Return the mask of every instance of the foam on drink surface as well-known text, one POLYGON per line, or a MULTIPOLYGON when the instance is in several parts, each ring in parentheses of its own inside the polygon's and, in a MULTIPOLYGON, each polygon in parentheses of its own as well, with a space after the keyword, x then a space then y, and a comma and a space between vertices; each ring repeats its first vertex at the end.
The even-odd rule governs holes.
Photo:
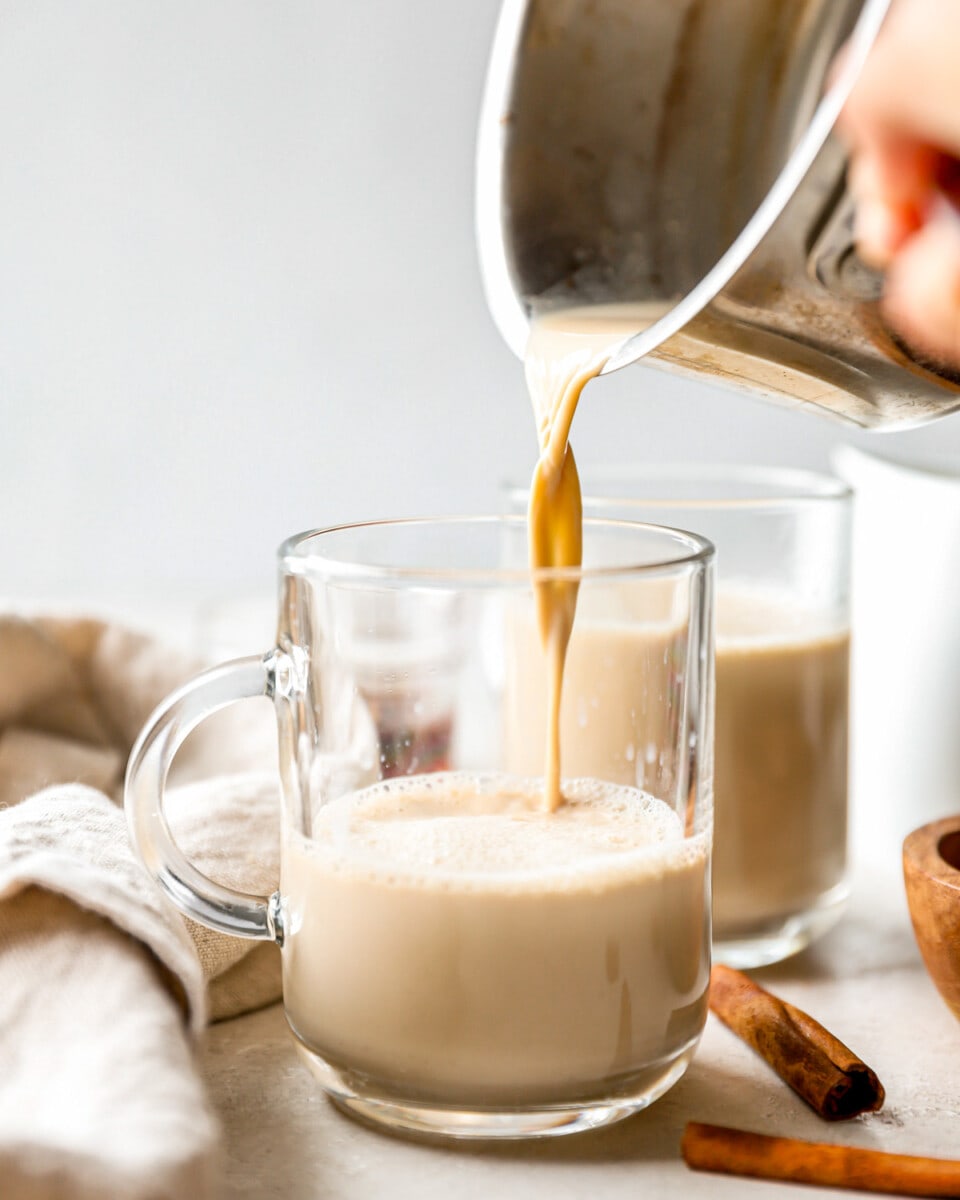
POLYGON ((784 591, 751 586, 725 586, 721 583, 717 596, 717 651, 765 652, 776 647, 802 647, 841 640, 849 636, 848 623, 841 614, 821 611, 798 602, 784 591))
POLYGON ((585 779, 564 781, 565 804, 551 814, 542 809, 542 780, 457 772, 392 779, 326 804, 316 819, 310 851, 326 860, 325 866, 341 871, 367 871, 434 887, 527 889, 594 887, 620 876, 662 871, 698 852, 685 844, 682 820, 667 804, 634 788, 585 779))

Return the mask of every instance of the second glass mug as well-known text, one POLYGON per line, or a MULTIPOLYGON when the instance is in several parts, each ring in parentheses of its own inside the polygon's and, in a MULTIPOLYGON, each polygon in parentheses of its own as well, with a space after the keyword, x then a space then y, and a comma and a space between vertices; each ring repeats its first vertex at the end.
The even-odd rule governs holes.
POLYGON ((299 1048, 330 1097, 358 1117, 398 1129, 460 1137, 514 1137, 571 1132, 619 1119, 648 1105, 683 1075, 706 1018, 710 957, 710 849, 712 829, 713 549, 702 537, 609 519, 585 522, 583 569, 542 572, 535 584, 577 583, 578 611, 568 656, 563 719, 596 729, 596 749, 618 763, 643 762, 642 788, 564 775, 564 804, 553 814, 541 810, 547 672, 537 632, 523 518, 493 517, 383 522, 337 527, 293 538, 281 548, 278 640, 271 652, 213 668, 174 694, 152 715, 130 758, 125 799, 132 837, 147 868, 185 914, 217 930, 281 944, 285 1012, 299 1048), (267 695, 276 705, 283 798, 280 888, 271 897, 240 894, 213 883, 183 858, 163 817, 163 784, 179 745, 202 719, 237 699, 267 695))
MULTIPOLYGON (((848 895, 848 694, 849 688, 851 491, 843 482, 806 471, 741 465, 653 464, 597 468, 581 476, 585 514, 682 527, 708 537, 717 550, 717 613, 713 902, 714 957, 732 966, 752 968, 774 962, 800 950, 827 931, 841 915, 848 895)), ((507 488, 509 511, 525 510, 526 490, 507 488)))

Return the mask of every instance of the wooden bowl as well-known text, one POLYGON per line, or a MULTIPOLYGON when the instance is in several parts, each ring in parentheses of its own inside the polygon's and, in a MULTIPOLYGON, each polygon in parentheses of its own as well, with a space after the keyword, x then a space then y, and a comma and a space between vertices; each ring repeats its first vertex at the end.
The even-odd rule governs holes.
POLYGON ((960 1019, 960 815, 928 823, 909 834, 903 843, 903 867, 908 905, 917 942, 928 972, 943 998, 956 1016, 960 1019))

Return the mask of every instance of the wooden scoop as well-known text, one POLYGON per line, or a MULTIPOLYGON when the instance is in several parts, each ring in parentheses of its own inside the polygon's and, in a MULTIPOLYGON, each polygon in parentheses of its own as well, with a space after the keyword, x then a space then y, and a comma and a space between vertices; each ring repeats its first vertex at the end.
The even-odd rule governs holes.
POLYGON ((960 1019, 960 815, 928 823, 909 834, 903 843, 903 867, 908 905, 917 942, 930 977, 955 1015, 960 1019))

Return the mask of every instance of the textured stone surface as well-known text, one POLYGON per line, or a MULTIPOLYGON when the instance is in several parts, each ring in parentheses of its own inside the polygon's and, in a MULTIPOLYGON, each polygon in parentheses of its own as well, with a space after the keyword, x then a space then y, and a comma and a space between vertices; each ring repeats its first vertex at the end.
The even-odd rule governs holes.
MULTIPOLYGON (((897 862, 893 856, 879 869, 858 870, 853 901, 844 921, 818 945, 787 963, 755 973, 764 984, 814 1015, 872 1065, 888 1090, 885 1110, 841 1125, 826 1125, 784 1086, 748 1048, 711 1017, 699 1052, 685 1078, 650 1110, 607 1130, 522 1145, 440 1148, 377 1134, 346 1118, 326 1102, 294 1050, 279 1006, 210 1029, 203 1053, 203 1067, 225 1130, 223 1199, 346 1200, 427 1200, 454 1195, 460 1200, 517 1196, 561 1200, 624 1197, 800 1197, 797 1187, 692 1174, 679 1159, 679 1141, 684 1122, 695 1119, 790 1135, 910 1153, 955 1156, 960 1102, 960 1027, 926 977, 912 936, 897 862)), ((850 1194, 821 1190, 813 1195, 850 1194)))

